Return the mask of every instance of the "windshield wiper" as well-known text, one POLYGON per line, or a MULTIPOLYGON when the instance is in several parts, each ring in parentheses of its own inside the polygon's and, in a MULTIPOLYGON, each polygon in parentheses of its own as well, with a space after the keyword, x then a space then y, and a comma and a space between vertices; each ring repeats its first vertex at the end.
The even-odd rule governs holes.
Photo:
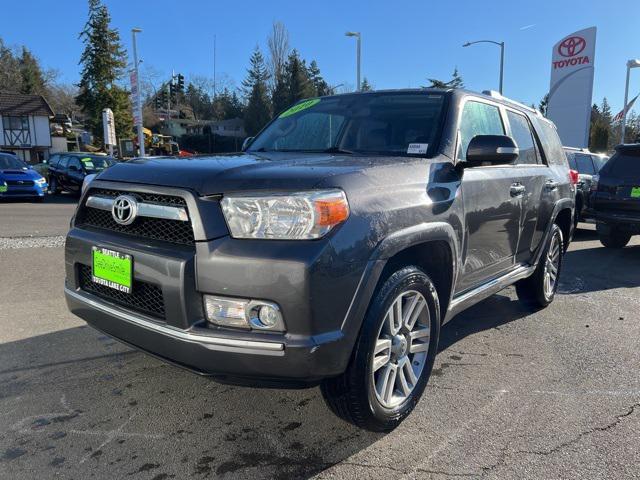
POLYGON ((332 147, 326 149, 321 152, 324 153, 345 154, 354 154, 354 152, 350 150, 341 148, 336 146, 332 146, 332 147))

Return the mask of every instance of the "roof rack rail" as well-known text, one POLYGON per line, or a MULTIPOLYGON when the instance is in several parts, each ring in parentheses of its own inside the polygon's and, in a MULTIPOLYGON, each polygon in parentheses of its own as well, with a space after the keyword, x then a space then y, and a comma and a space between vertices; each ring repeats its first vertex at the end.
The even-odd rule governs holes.
POLYGON ((500 93, 496 91, 492 90, 485 90, 481 93, 490 97, 500 99, 507 102, 529 111, 537 115, 542 116, 541 112, 536 109, 519 102, 513 100, 509 98, 505 97, 500 93))

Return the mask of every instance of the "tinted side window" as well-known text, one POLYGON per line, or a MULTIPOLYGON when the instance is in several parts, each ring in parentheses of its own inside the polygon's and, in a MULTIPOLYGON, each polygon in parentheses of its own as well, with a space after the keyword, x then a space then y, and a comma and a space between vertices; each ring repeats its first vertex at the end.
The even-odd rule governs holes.
POLYGON ((527 118, 520 114, 508 110, 507 115, 511 129, 511 132, 520 152, 516 164, 538 164, 538 159, 535 144, 527 118))
POLYGON ((69 160, 70 157, 66 156, 62 156, 58 165, 59 168, 63 169, 67 167, 69 160))
POLYGON ((468 146, 472 138, 478 135, 505 135, 504 128, 498 107, 483 103, 470 101, 465 104, 462 114, 459 130, 460 140, 459 145, 458 158, 465 159, 468 146))
POLYGON ((575 154, 576 163, 578 172, 582 174, 592 175, 596 173, 593 164, 592 160, 590 155, 582 154, 575 154))
POLYGON ((74 166, 78 171, 81 171, 82 170, 82 166, 80 161, 79 159, 75 157, 71 157, 68 163, 68 167, 74 166))
POLYGON ((571 152, 565 152, 569 163, 569 167, 574 170, 577 170, 577 167, 575 157, 575 153, 571 152))
POLYGON ((49 165, 55 167, 56 167, 60 160, 60 156, 58 155, 54 155, 50 157, 49 161, 49 165))
POLYGON ((568 162, 562 146, 561 142, 554 125, 546 120, 538 120, 538 133, 543 147, 546 160, 549 165, 563 165, 568 167, 568 162))

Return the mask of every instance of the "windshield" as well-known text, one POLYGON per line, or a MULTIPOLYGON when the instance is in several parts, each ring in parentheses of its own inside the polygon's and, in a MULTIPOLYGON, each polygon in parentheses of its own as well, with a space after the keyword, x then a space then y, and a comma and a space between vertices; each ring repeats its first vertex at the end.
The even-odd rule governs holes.
POLYGON ((27 165, 15 156, 8 154, 0 154, 0 170, 14 170, 19 169, 17 170, 27 169, 27 165))
POLYGON ((80 160, 84 167, 85 171, 92 173, 96 173, 101 171, 113 165, 114 161, 112 158, 99 156, 97 157, 82 157, 80 160))
POLYGON ((413 93, 356 94, 339 97, 316 98, 300 102, 279 115, 252 143, 247 151, 254 152, 277 151, 351 153, 395 155, 419 154, 423 156, 432 154, 441 121, 445 95, 418 92, 413 93))

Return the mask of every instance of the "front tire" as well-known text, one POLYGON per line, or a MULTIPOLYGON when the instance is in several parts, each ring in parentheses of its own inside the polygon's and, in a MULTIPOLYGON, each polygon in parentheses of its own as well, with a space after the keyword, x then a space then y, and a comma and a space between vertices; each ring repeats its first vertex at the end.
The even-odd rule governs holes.
POLYGON ((557 224, 553 224, 551 230, 549 239, 538 264, 533 274, 529 277, 520 281, 515 284, 517 294, 519 299, 525 303, 537 307, 546 307, 552 302, 555 296, 558 286, 564 251, 563 236, 562 231, 557 224))
POLYGON ((598 223, 596 226, 597 234, 602 245, 608 248, 618 249, 623 248, 628 244, 631 238, 631 234, 620 230, 616 227, 598 223))
POLYGON ((357 426, 371 431, 386 432, 393 430, 411 413, 425 389, 436 356, 441 318, 438 295, 434 285, 426 274, 414 265, 400 269, 391 275, 377 292, 369 307, 349 365, 345 373, 336 378, 325 380, 321 386, 323 397, 333 412, 343 419, 357 426))

